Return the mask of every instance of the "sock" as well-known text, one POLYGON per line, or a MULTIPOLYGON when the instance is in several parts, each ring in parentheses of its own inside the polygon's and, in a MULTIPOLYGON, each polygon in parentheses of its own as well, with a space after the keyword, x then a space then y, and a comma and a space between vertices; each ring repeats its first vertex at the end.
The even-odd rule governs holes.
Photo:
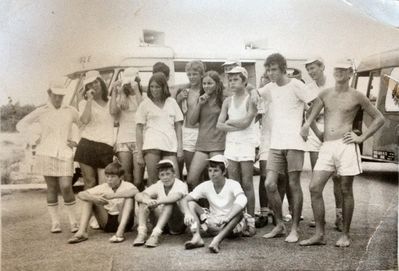
POLYGON ((156 226, 156 228, 155 226, 152 232, 152 235, 161 235, 163 231, 162 232, 162 228, 161 230, 160 228, 156 226))
POLYGON ((70 203, 66 203, 65 201, 64 205, 66 209, 68 215, 69 221, 71 225, 77 224, 77 220, 76 219, 77 215, 76 214, 76 210, 75 205, 76 207, 76 201, 74 201, 70 203))
POLYGON ((147 235, 147 229, 144 225, 144 228, 143 226, 139 226, 137 229, 138 233, 147 235))
POLYGON ((246 218, 246 220, 248 227, 256 228, 255 227, 255 218, 253 217, 250 217, 246 218))
POLYGON ((52 225, 59 224, 60 224, 59 212, 58 207, 58 203, 48 203, 48 212, 49 212, 52 224, 52 225))

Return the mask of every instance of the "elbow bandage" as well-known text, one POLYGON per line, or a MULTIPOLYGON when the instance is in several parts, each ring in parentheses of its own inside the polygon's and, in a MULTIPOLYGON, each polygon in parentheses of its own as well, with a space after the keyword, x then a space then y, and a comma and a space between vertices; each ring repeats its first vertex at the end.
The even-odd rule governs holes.
POLYGON ((234 203, 242 207, 242 208, 246 208, 245 207, 247 203, 247 198, 243 193, 238 195, 237 194, 236 201, 235 199, 234 203))

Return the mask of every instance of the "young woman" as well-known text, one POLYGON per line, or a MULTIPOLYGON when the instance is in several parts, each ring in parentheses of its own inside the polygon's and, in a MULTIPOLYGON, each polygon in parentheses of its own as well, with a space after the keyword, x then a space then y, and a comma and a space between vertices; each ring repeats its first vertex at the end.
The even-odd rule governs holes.
MULTIPOLYGON (((150 79, 147 93, 148 99, 143 100, 136 113, 137 131, 136 129, 137 160, 139 164, 147 166, 148 180, 148 185, 155 183, 158 179, 157 163, 162 159, 169 159, 175 164, 175 171, 179 176, 178 171, 177 157, 183 158, 182 137, 182 127, 183 115, 178 105, 174 99, 170 97, 170 93, 165 76, 161 73, 155 73, 150 79)), ((180 176, 175 177, 180 178, 180 176)))
POLYGON ((23 118, 17 125, 17 130, 29 134, 29 127, 36 123, 40 124, 40 141, 36 149, 36 157, 33 172, 43 175, 47 185, 47 202, 52 224, 51 233, 57 233, 61 232, 61 227, 58 208, 58 187, 60 188, 71 226, 71 232, 76 232, 78 229, 78 224, 75 217, 75 197, 72 188, 73 164, 73 152, 72 148, 77 144, 70 139, 73 123, 77 124, 79 120, 79 114, 73 107, 62 105, 63 99, 67 89, 54 85, 48 90, 49 99, 47 104, 38 108, 23 118))
POLYGON ((219 154, 223 154, 225 147, 226 132, 216 128, 217 123, 223 102, 223 83, 219 75, 216 71, 208 71, 204 76, 202 82, 202 87, 200 92, 200 96, 189 121, 191 125, 195 125, 199 122, 199 135, 196 143, 194 156, 189 169, 188 179, 187 180, 192 189, 198 185, 202 173, 208 164, 207 159, 219 154))
POLYGON ((143 167, 140 167, 137 162, 136 133, 136 112, 138 107, 142 100, 142 92, 137 75, 137 71, 133 68, 124 69, 121 80, 116 81, 112 89, 110 105, 110 112, 118 118, 119 122, 119 126, 116 138, 115 148, 115 152, 124 169, 124 180, 134 184, 140 191, 144 188, 142 185, 143 167))
POLYGON ((90 71, 86 73, 86 78, 84 81, 84 100, 79 103, 80 119, 83 125, 81 132, 81 137, 75 155, 75 161, 79 162, 83 177, 85 186, 85 190, 105 182, 104 168, 113 161, 113 125, 114 119, 110 112, 108 102, 108 90, 98 71, 90 71))

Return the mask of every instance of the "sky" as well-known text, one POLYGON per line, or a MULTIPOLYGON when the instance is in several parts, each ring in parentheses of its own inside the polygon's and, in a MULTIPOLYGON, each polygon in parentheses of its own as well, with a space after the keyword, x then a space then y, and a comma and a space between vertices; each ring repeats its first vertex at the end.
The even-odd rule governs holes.
MULTIPOLYGON (((165 44, 177 52, 206 55, 217 52, 229 54, 243 49, 246 42, 263 40, 267 47, 295 57, 307 57, 320 54, 325 60, 327 65, 338 58, 349 57, 359 60, 364 56, 399 47, 399 29, 371 18, 367 12, 356 7, 356 0, 349 4, 339 0, 218 0, 189 1, 185 0, 92 0, 88 1, 68 0, 1 0, 0 5, 0 57, 3 66, 0 72, 0 105, 7 103, 9 97, 23 104, 42 104, 46 99, 46 90, 50 80, 80 68, 79 60, 81 56, 93 55, 127 55, 137 46, 143 29, 148 29, 166 32, 165 44)), ((386 16, 399 17, 399 5, 388 10, 386 16)), ((379 6, 375 13, 383 13, 384 9, 379 6)))

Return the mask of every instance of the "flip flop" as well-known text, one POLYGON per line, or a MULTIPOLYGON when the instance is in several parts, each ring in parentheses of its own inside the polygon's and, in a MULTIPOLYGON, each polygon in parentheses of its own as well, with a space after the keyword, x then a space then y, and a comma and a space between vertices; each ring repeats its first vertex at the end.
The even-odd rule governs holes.
POLYGON ((185 242, 184 246, 186 247, 184 248, 188 250, 196 248, 204 247, 204 243, 201 244, 200 242, 200 244, 191 242, 192 241, 187 241, 188 242, 185 242))
POLYGON ((71 244, 79 243, 84 241, 88 240, 88 237, 86 236, 74 236, 68 240, 68 243, 71 244))
POLYGON ((125 239, 122 235, 122 237, 114 235, 108 240, 112 243, 120 243, 124 241, 125 239))

